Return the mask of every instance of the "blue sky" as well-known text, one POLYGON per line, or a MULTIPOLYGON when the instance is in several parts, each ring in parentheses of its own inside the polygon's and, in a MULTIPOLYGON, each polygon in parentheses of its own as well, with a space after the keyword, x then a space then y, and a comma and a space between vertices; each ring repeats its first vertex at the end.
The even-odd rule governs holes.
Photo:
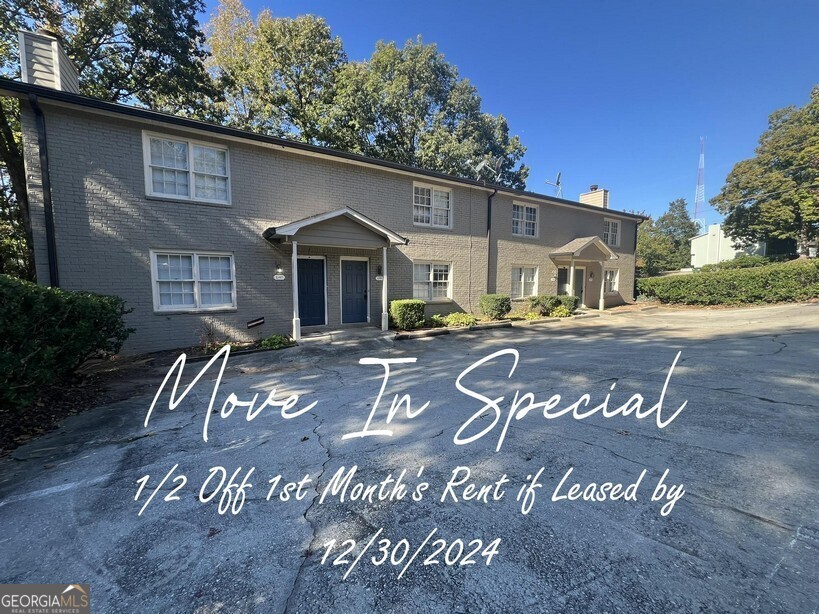
MULTIPOLYGON (((751 156, 770 112, 785 105, 804 105, 819 77, 819 2, 812 0, 738 0, 666 2, 500 2, 439 0, 421 2, 302 0, 284 1, 244 0, 254 14, 266 6, 278 17, 311 13, 324 17, 343 42, 350 59, 368 59, 377 40, 403 41, 421 34, 426 42, 435 42, 451 63, 478 87, 486 112, 503 113, 528 150, 524 161, 531 167, 527 188, 552 195, 552 188, 544 183, 563 172, 564 197, 574 199, 593 182, 611 190, 611 208, 662 213, 670 200, 684 196, 693 209, 700 136, 706 136, 706 199, 716 194, 734 163, 751 156)), ((718 222, 719 216, 709 209, 707 222, 718 222)), ((217 1, 208 0, 208 14, 216 8, 217 1)))

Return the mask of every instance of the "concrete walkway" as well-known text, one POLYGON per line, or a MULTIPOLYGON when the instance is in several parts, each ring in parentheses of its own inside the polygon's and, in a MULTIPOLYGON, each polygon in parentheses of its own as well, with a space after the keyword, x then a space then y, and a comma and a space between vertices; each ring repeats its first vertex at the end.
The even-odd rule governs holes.
MULTIPOLYGON (((509 612, 812 612, 819 606, 819 456, 819 304, 728 310, 657 310, 562 322, 558 326, 504 329, 398 342, 380 336, 356 343, 309 344, 296 349, 231 358, 216 399, 216 414, 206 412, 218 369, 212 369, 174 411, 168 411, 167 390, 144 428, 156 386, 121 402, 94 409, 67 420, 59 430, 22 447, 0 462, 0 581, 7 583, 90 583, 94 612, 509 612), (587 392, 594 407, 610 392, 612 408, 639 392, 649 407, 656 402, 677 352, 682 352, 664 397, 665 417, 687 400, 687 407, 666 427, 630 416, 544 419, 542 408, 511 421, 497 452, 513 393, 531 392, 539 402, 560 393, 568 405, 587 392), (510 378, 510 353, 466 376, 465 385, 491 398, 504 396, 502 417, 493 428, 490 414, 479 416, 462 435, 486 429, 486 435, 468 445, 454 445, 455 436, 483 404, 456 388, 457 375, 480 358, 507 349, 517 350, 520 362, 510 378), (552 501, 550 496, 571 466, 570 483, 634 482, 645 470, 636 501, 552 501), (223 420, 218 412, 230 392, 244 401, 259 393, 257 408, 275 387, 275 399, 300 394, 290 413, 318 402, 301 416, 283 420, 278 408, 265 408, 249 423, 243 406, 223 420), (382 381, 383 367, 358 363, 364 357, 418 359, 415 363, 396 365, 371 429, 392 429, 391 437, 343 438, 363 428, 382 381), (353 498, 354 483, 376 484, 402 473, 410 495, 421 481, 430 485, 421 501, 353 498), (213 466, 240 480, 254 467, 240 511, 220 514, 218 484, 219 472, 208 482, 213 466), (457 467, 466 467, 486 500, 463 500, 465 482, 443 503, 440 496, 457 467), (685 492, 666 517, 650 494, 667 469, 665 484, 683 484, 685 492), (339 468, 358 466, 344 502, 331 493, 320 499, 339 468), (410 394, 413 411, 430 402, 417 417, 409 420, 403 407, 389 426, 383 420, 394 394, 410 394), (541 468, 540 488, 529 514, 522 514, 517 489, 541 468), (460 565, 474 540, 483 540, 472 565, 460 565), (305 485, 281 501, 283 484, 303 480, 305 485), (505 497, 493 500, 493 485, 506 473, 505 497), (495 538, 502 540, 487 567, 485 551, 495 538), (381 539, 390 539, 386 560, 379 564, 381 539), (342 559, 345 539, 356 539, 356 547, 342 559), (352 563, 368 542, 373 544, 351 570, 352 563), (446 547, 433 555, 439 537, 446 547), (321 564, 331 540, 336 546, 321 564), (135 502, 141 477, 146 485, 135 502)), ((184 384, 206 365, 198 362, 185 367, 184 384)))

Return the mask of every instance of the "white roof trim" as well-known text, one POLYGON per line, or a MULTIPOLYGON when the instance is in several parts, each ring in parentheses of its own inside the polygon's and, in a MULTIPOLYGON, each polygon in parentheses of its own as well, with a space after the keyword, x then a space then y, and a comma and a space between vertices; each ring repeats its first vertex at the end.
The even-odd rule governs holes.
POLYGON ((275 228, 275 235, 282 236, 293 236, 301 229, 308 226, 342 216, 349 217, 370 230, 387 238, 391 244, 408 244, 409 240, 381 225, 367 217, 352 209, 347 207, 328 212, 293 222, 283 226, 275 228))

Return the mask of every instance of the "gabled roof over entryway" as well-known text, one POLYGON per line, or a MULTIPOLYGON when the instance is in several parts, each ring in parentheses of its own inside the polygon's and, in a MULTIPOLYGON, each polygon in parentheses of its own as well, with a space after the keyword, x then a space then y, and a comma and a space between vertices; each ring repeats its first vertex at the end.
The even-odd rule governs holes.
POLYGON ((566 257, 581 260, 613 260, 619 258, 603 241, 599 236, 587 237, 577 238, 551 252, 549 257, 566 257))
POLYGON ((262 235, 268 240, 294 240, 310 245, 373 248, 389 245, 406 245, 409 240, 351 208, 347 207, 298 220, 282 226, 268 228, 262 235))

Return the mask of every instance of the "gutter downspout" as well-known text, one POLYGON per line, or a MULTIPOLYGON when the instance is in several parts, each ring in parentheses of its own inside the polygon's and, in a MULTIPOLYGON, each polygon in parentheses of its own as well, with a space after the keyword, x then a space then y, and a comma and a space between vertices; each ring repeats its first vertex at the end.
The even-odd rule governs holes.
POLYGON ((498 193, 498 189, 496 186, 488 197, 487 204, 487 229, 486 233, 487 241, 487 268, 486 289, 486 293, 490 294, 491 270, 491 253, 492 247, 491 238, 492 214, 493 198, 498 193))
POLYGON ((638 238, 639 226, 646 220, 642 219, 635 224, 634 247, 633 252, 635 260, 634 267, 635 265, 635 273, 633 277, 633 286, 632 297, 635 301, 638 295, 637 288, 637 281, 638 281, 636 273, 637 253, 638 238))
POLYGON ((35 94, 29 94, 28 100, 35 114, 38 139, 38 146, 44 209, 50 287, 59 288, 59 279, 57 263, 57 251, 56 244, 52 195, 50 181, 50 174, 45 117, 35 94))

